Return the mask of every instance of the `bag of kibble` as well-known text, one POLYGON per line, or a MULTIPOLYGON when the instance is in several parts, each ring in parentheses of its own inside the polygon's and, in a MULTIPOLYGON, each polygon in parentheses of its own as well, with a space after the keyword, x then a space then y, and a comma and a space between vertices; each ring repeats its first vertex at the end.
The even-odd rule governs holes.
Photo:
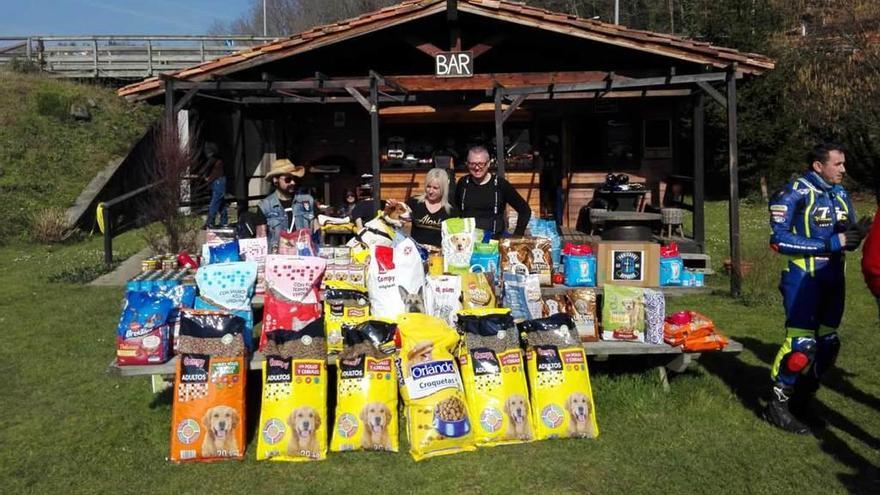
POLYGON ((242 318, 222 312, 191 310, 183 310, 181 314, 178 349, 180 356, 175 375, 171 438, 171 460, 175 462, 194 461, 206 461, 243 458, 245 447, 245 381, 247 374, 243 334, 245 323, 242 318))
POLYGON ((518 327, 527 344, 526 350, 527 370, 531 393, 531 401, 536 439, 579 437, 594 438, 599 435, 592 392, 585 353, 570 315, 557 314, 550 317, 522 322, 518 327))
POLYGON ((318 319, 299 331, 278 330, 269 334, 264 350, 265 358, 262 371, 263 387, 260 417, 257 434, 257 460, 292 461, 296 462, 325 459, 327 450, 327 380, 326 343, 324 338, 323 321, 318 319))
POLYGON ((473 432, 477 446, 493 446, 533 440, 531 412, 524 366, 525 362, 519 343, 518 331, 508 309, 476 309, 459 312, 457 326, 464 339, 464 345, 459 347, 458 357, 470 410, 479 423, 473 432))

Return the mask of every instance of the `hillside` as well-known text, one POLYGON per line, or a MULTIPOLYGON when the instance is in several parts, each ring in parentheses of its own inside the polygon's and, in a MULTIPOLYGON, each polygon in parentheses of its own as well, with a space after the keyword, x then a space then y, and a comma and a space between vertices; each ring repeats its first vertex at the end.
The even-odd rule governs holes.
POLYGON ((113 158, 123 156, 159 115, 160 109, 143 105, 132 105, 117 97, 112 89, 90 84, 56 80, 37 74, 22 74, 0 69, 0 198, 0 244, 16 239, 27 239, 32 215, 47 207, 67 208, 93 176, 113 158), (92 114, 89 121, 77 121, 68 114, 71 104, 83 105, 92 114))

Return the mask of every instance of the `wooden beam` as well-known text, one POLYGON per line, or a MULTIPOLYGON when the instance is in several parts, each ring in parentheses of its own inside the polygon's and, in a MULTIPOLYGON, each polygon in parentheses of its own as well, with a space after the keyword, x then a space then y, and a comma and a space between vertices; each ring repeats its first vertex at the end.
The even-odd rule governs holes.
POLYGON ((740 236, 739 204, 738 165, 737 120, 737 100, 735 71, 736 73, 736 64, 732 64, 727 82, 727 102, 728 138, 730 189, 729 214, 730 253, 732 265, 731 272, 731 295, 738 298, 741 293, 742 280, 741 265, 740 236))
POLYGON ((176 127, 176 115, 174 101, 174 85, 175 81, 171 79, 167 79, 164 81, 165 91, 165 121, 166 129, 172 129, 176 127))
POLYGON ((613 79, 604 78, 600 81, 594 82, 563 84, 555 84, 551 87, 546 85, 505 89, 505 93, 509 95, 554 92, 581 91, 609 91, 615 89, 624 89, 656 87, 663 87, 673 85, 692 84, 701 81, 724 81, 728 77, 726 73, 712 73, 663 77, 654 77, 631 79, 624 79, 617 76, 613 79))
POLYGON ((503 93, 501 88, 496 88, 494 96, 495 108, 496 153, 496 164, 498 177, 503 179, 505 175, 505 149, 503 135, 503 122, 504 120, 502 108, 502 103, 503 93))
POLYGON ((370 93, 370 100, 371 106, 370 110, 371 133, 371 152, 372 172, 373 176, 372 181, 372 192, 375 212, 380 209, 381 185, 379 153, 379 108, 378 81, 375 77, 371 78, 370 93))
POLYGON ((457 0, 446 0, 446 5, 447 21, 458 21, 458 4, 457 0))
POLYGON ((526 99, 527 95, 517 95, 510 104, 506 110, 504 110, 502 117, 502 123, 506 121, 519 107, 524 100, 526 99))
POLYGON ((433 75, 391 76, 385 76, 385 80, 389 82, 395 82, 410 92, 420 91, 488 90, 493 91, 495 87, 515 88, 556 84, 564 84, 580 82, 603 81, 607 76, 607 72, 599 71, 579 71, 575 72, 512 73, 492 73, 476 74, 472 77, 464 78, 437 78, 433 75))
POLYGON ((727 106, 727 102, 725 97, 717 90, 707 82, 703 81, 699 81, 695 84, 701 89, 726 110, 727 106))
POLYGON ((480 43, 475 44, 469 49, 472 53, 474 59, 485 53, 504 41, 507 37, 503 35, 498 35, 490 38, 480 43))
POLYGON ((693 120, 694 157, 693 172, 693 202, 693 230, 694 240, 703 252, 705 252, 705 220, 704 205, 705 171, 704 159, 705 155, 704 142, 704 97, 702 93, 697 92, 694 97, 693 120))
POLYGON ((192 88, 187 91, 181 99, 175 104, 174 109, 175 114, 181 110, 194 98, 196 94, 199 90, 198 88, 192 88))
MULTIPOLYGON (((365 98, 357 89, 350 87, 346 87, 347 92, 359 103, 368 112, 372 112, 372 103, 365 98)), ((378 98, 376 98, 371 101, 378 101, 378 98)), ((371 92, 372 90, 372 84, 371 86, 371 92)))
POLYGON ((405 36, 404 40, 418 50, 433 58, 438 54, 444 51, 438 47, 431 43, 417 37, 413 36, 405 36))

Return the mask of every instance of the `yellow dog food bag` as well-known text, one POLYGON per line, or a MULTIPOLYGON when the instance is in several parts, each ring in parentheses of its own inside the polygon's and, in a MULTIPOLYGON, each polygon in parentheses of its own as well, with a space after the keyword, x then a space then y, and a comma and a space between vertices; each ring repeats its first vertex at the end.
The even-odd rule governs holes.
POLYGON ((459 340, 458 334, 441 319, 420 313, 405 313, 398 318, 399 352, 397 362, 401 394, 405 402, 406 425, 410 443, 410 453, 416 461, 432 457, 474 450, 472 420, 467 407, 463 385, 456 361, 452 353, 459 340))
POLYGON ((322 319, 317 319, 299 331, 279 330, 270 334, 263 351, 265 355, 262 371, 263 387, 260 418, 257 433, 257 460, 290 461, 295 462, 326 459, 327 449, 327 375, 326 348, 322 319))
POLYGON ((324 296, 324 318, 328 352, 340 352, 343 347, 343 339, 342 330, 343 326, 354 326, 368 319, 370 314, 369 300, 365 289, 361 286, 357 286, 350 283, 335 280, 326 282, 324 296))
POLYGON ((596 438, 599 432, 586 358, 573 321, 570 316, 561 313, 545 318, 526 321, 517 326, 528 343, 526 352, 527 370, 531 393, 531 401, 536 439, 565 438, 596 438))
POLYGON ((525 359, 519 345, 519 335, 509 309, 479 309, 459 311, 457 325, 465 344, 459 347, 459 361, 469 407, 477 424, 474 428, 476 446, 491 446, 532 441, 533 433, 530 404, 525 372, 525 359))
POLYGON ((339 355, 337 367, 337 382, 336 411, 330 450, 334 452, 361 450, 373 450, 397 452, 399 448, 397 375, 393 357, 379 349, 390 347, 393 353, 393 341, 398 326, 391 321, 370 320, 354 328, 344 328, 344 349, 339 355))

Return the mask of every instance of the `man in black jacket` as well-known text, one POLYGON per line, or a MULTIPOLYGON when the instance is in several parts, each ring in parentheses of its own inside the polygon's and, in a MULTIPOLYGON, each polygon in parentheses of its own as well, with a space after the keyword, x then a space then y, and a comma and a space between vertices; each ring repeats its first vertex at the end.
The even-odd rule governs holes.
POLYGON ((475 217, 476 227, 492 233, 492 237, 498 238, 504 235, 506 219, 505 211, 509 204, 518 214, 514 235, 523 235, 532 213, 528 204, 508 181, 489 172, 490 157, 486 148, 482 146, 475 146, 469 149, 466 163, 469 174, 459 180, 456 188, 454 205, 460 209, 463 218, 475 217))

